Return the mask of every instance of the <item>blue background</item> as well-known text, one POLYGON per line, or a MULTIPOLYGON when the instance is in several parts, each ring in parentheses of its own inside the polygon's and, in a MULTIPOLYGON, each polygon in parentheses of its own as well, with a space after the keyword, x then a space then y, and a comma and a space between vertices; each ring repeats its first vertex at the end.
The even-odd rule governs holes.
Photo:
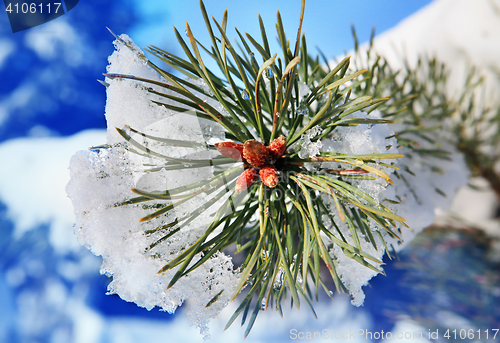
MULTIPOLYGON (((0 144, 20 137, 55 136, 68 136, 90 128, 105 129, 105 88, 95 80, 103 78, 108 56, 113 52, 112 37, 106 26, 118 34, 127 33, 140 46, 152 44, 180 54, 171 25, 175 25, 183 33, 186 20, 200 41, 208 41, 197 1, 105 1, 90 0, 79 2, 74 9, 52 23, 68 28, 58 37, 47 24, 22 32, 12 33, 5 12, 0 13, 0 144), (44 42, 50 43, 50 50, 44 50, 44 42)), ((13 238, 14 226, 5 215, 7 209, 0 199, 0 303, 0 340, 7 342, 78 342, 74 328, 75 317, 62 310, 43 305, 47 284, 57 279, 68 294, 78 295, 83 285, 87 291, 81 293, 87 306, 104 318, 126 317, 169 322, 173 316, 156 310, 148 311, 113 296, 105 295, 109 279, 99 274, 99 259, 91 257, 91 253, 85 249, 62 253, 54 249, 49 242, 49 224, 40 225, 19 238, 13 238), (36 295, 39 313, 43 326, 36 331, 23 328, 19 315, 19 304, 27 293, 36 295), (91 260, 89 268, 81 272, 77 279, 65 276, 58 267, 63 263, 79 263, 87 258, 91 260), (31 271, 18 278, 6 272, 16 268, 31 271)), ((390 28, 401 20, 430 2, 426 0, 385 0, 373 1, 359 0, 337 1, 311 1, 307 3, 304 29, 311 52, 318 45, 328 58, 340 55, 353 47, 350 25, 354 24, 361 42, 368 40, 373 25, 379 33, 390 28)), ((236 25, 243 31, 259 37, 257 13, 261 13, 269 35, 274 36, 275 10, 279 7, 289 36, 295 36, 301 1, 211 1, 205 2, 208 12, 220 19, 225 8, 229 11, 229 27, 236 25)), ((427 300, 412 293, 397 283, 409 272, 390 262, 386 268, 387 277, 380 276, 372 280, 370 287, 365 287, 367 296, 364 308, 358 310, 368 312, 377 330, 390 331, 393 326, 393 317, 387 315, 387 310, 394 302, 412 304, 427 300)), ((112 341, 104 335, 97 341, 102 342, 112 341)), ((400 257, 402 262, 411 257, 409 253, 400 257)), ((283 342, 288 340, 284 333, 283 342)))

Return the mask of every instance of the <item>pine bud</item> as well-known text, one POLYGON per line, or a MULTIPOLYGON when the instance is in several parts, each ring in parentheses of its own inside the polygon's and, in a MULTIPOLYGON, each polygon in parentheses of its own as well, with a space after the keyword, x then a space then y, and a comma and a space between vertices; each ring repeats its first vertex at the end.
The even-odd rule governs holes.
POLYGON ((261 168, 259 172, 260 177, 262 182, 268 187, 273 188, 277 185, 279 180, 278 173, 275 167, 273 166, 266 166, 262 168, 261 168))
POLYGON ((260 167, 267 163, 269 158, 269 151, 267 147, 263 144, 255 140, 251 139, 246 141, 243 147, 243 157, 251 166, 256 167, 260 167))
POLYGON ((239 176, 236 182, 235 189, 236 193, 237 193, 241 192, 249 187, 257 178, 257 172, 256 170, 252 168, 248 168, 239 176))
POLYGON ((277 138, 276 138, 270 143, 268 147, 269 151, 271 157, 274 161, 278 159, 284 154, 286 147, 287 139, 282 135, 277 138))
POLYGON ((225 156, 236 160, 241 161, 243 157, 243 144, 239 143, 231 142, 223 142, 219 143, 216 143, 215 146, 219 152, 220 153, 225 156))

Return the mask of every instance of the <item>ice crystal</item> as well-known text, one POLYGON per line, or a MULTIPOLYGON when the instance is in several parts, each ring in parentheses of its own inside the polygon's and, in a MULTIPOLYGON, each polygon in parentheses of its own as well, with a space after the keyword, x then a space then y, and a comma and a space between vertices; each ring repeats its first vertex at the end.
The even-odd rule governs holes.
POLYGON ((319 154, 323 144, 321 140, 311 141, 316 137, 324 130, 319 126, 315 126, 308 130, 302 135, 300 139, 297 143, 298 149, 299 149, 298 154, 300 158, 308 158, 317 156, 319 154))

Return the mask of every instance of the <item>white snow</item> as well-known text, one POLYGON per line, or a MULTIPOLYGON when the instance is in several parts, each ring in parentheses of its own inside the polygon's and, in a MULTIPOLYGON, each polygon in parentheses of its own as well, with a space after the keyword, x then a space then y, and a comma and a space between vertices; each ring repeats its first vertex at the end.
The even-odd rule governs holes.
POLYGON ((498 73, 500 53, 500 0, 436 0, 404 20, 396 26, 376 37, 375 42, 376 50, 382 54, 394 68, 403 67, 403 58, 407 58, 410 64, 414 66, 419 56, 438 57, 440 61, 445 62, 451 74, 447 84, 451 93, 456 93, 464 83, 467 69, 473 66, 477 67, 482 75, 486 77, 489 89, 499 88, 500 80, 494 75, 498 73))
MULTIPOLYGON (((17 295, 25 300, 17 302, 15 309, 4 310, 9 313, 17 313, 16 317, 2 317, 0 324, 1 332, 5 333, 14 323, 23 323, 24 332, 27 337, 34 337, 56 320, 60 320, 62 314, 68 315, 72 322, 72 331, 59 330, 50 334, 54 342, 94 343, 101 342, 136 342, 140 340, 147 342, 167 339, 174 341, 204 342, 203 338, 193 328, 191 319, 184 315, 176 316, 172 321, 141 319, 134 317, 106 317, 85 303, 88 284, 78 282, 82 273, 91 274, 97 272, 96 259, 89 253, 87 257, 75 262, 65 261, 59 264, 58 269, 61 275, 68 280, 77 284, 71 295, 57 280, 49 280, 46 286, 40 287, 42 294, 53 295, 49 297, 43 297, 39 294, 29 292, 17 295)), ((47 137, 43 139, 29 138, 10 141, 0 145, 1 156, 12 163, 15 155, 23 166, 15 169, 17 173, 4 174, 0 186, 2 202, 6 203, 8 209, 28 206, 23 200, 17 204, 12 197, 15 193, 34 194, 39 206, 52 215, 52 221, 46 222, 53 231, 55 222, 66 222, 64 236, 61 242, 50 242, 55 249, 62 249, 59 253, 65 253, 65 239, 72 239, 71 246, 75 246, 76 240, 71 228, 73 224, 72 206, 66 196, 64 189, 68 179, 69 156, 76 150, 96 145, 105 140, 105 131, 89 130, 70 137, 47 137), (51 172, 58 175, 50 180, 52 192, 46 192, 44 184, 38 174, 46 175, 51 172), (36 154, 39 161, 35 165, 32 154, 36 154), (60 204, 65 202, 69 203, 64 206, 50 206, 50 204, 60 204), (26 169, 26 174, 18 173, 26 169), (16 187, 6 187, 10 183, 16 187)), ((291 311, 285 308, 284 320, 273 310, 261 313, 250 335, 245 341, 251 343, 260 343, 272 341, 288 343, 291 329, 302 331, 321 331, 325 329, 338 332, 372 327, 369 317, 363 310, 352 308, 346 298, 338 297, 332 301, 326 298, 314 307, 320 320, 316 320, 307 308, 291 311)), ((231 303, 211 324, 212 341, 223 342, 231 342, 240 341, 242 334, 241 327, 236 323, 227 330, 222 330, 235 309, 236 303, 231 303)), ((43 264, 25 266, 17 265, 7 271, 5 277, 11 287, 21 286, 29 274, 43 272, 43 264)), ((0 284, 2 304, 8 307, 10 302, 17 300, 8 288, 3 288, 6 283, 1 280, 0 284)), ((34 205, 29 205, 26 214, 33 213, 32 223, 37 226, 44 221, 34 205)), ((367 342, 364 338, 352 342, 367 342)))
POLYGON ((460 189, 454 199, 449 211, 445 211, 439 210, 437 213, 436 224, 455 223, 459 226, 467 226, 480 228, 493 237, 500 237, 500 222, 495 218, 495 214, 498 204, 498 200, 496 194, 491 189, 485 179, 481 178, 473 178, 468 181, 474 188, 466 186, 460 189))
MULTIPOLYGON (((27 292, 19 294, 16 299, 0 276, 0 296, 3 305, 10 306, 11 301, 17 301, 15 309, 3 308, 9 313, 17 313, 16 317, 2 317, 0 324, 0 336, 15 324, 21 323, 26 337, 35 337, 61 318, 71 318, 72 332, 63 329, 50 333, 53 342, 97 343, 102 342, 150 342, 167 339, 173 341, 204 342, 203 338, 193 328, 191 319, 184 315, 175 316, 172 321, 141 319, 135 317, 105 316, 84 303, 89 284, 79 282, 82 273, 91 274, 97 272, 97 259, 90 254, 75 262, 64 261, 58 265, 59 273, 68 280, 75 283, 75 287, 71 293, 61 285, 60 280, 48 279, 46 285, 39 287, 41 293, 27 292)), ((105 140, 105 131, 89 130, 70 137, 27 138, 9 141, 0 145, 0 155, 10 163, 17 159, 24 167, 13 168, 10 174, 2 174, 0 186, 2 202, 6 203, 8 209, 27 208, 26 214, 33 213, 33 226, 44 222, 35 205, 27 205, 23 200, 17 204, 12 196, 18 193, 36 195, 38 207, 52 215, 52 221, 46 222, 53 231, 55 222, 66 222, 64 237, 60 235, 61 242, 50 242, 59 254, 66 251, 66 239, 73 240, 69 245, 74 246, 76 241, 71 229, 74 219, 71 206, 64 190, 68 177, 69 156, 76 150, 97 145, 105 140), (52 172, 58 175, 49 181, 53 192, 47 192, 42 178, 38 174, 46 175, 52 172), (52 206, 49 204, 60 204, 68 202, 67 206, 52 206), (38 160, 32 161, 35 154, 38 160), (19 172, 25 170, 26 174, 19 172)), ((250 343, 277 342, 290 342, 290 330, 295 329, 302 332, 329 330, 335 333, 373 327, 369 317, 363 310, 350 307, 347 298, 337 297, 332 301, 325 299, 315 306, 319 321, 306 308, 291 311, 285 307, 284 320, 273 310, 261 313, 250 335, 245 341, 250 343)), ((236 301, 224 309, 220 316, 211 322, 212 341, 223 342, 233 342, 241 340, 242 328, 236 323, 227 330, 222 330, 237 305, 236 301)), ((43 273, 44 264, 35 260, 25 265, 21 261, 5 274, 9 287, 21 286, 28 276, 43 273)), ((356 342, 368 342, 361 336, 356 342)))
MULTIPOLYGON (((398 153, 396 138, 386 138, 394 135, 394 131, 386 124, 378 124, 376 125, 366 125, 342 127, 337 127, 328 138, 322 140, 323 146, 322 151, 354 155, 378 153, 398 153)), ((378 274, 374 271, 369 269, 350 258, 346 256, 338 246, 334 245, 330 253, 335 262, 337 271, 351 296, 353 305, 359 306, 363 304, 365 296, 362 287, 366 285, 371 278, 378 274)), ((362 191, 370 196, 378 203, 387 198, 393 198, 394 188, 389 186, 385 179, 378 178, 374 180, 351 180, 352 184, 362 191)), ((382 242, 377 236, 376 242, 379 249, 375 250, 372 244, 361 238, 360 243, 363 250, 376 258, 382 260, 384 253, 382 242)), ((344 236, 350 244, 355 245, 348 224, 337 220, 336 223, 344 236)), ((380 119, 381 113, 374 110, 370 115, 360 112, 353 113, 350 117, 380 119)), ((338 218, 338 213, 331 197, 327 195, 322 195, 323 200, 330 205, 330 211, 334 218, 338 218)), ((339 162, 328 162, 320 164, 322 168, 339 169, 339 162)), ((390 176, 395 170, 382 166, 376 166, 390 176)), ((382 162, 389 164, 396 160, 383 160, 382 162)), ((343 164, 342 168, 351 169, 351 166, 343 164)), ((371 262, 369 262, 381 270, 381 266, 371 262)), ((323 222, 330 226, 329 219, 323 222)), ((335 228, 330 230, 335 232, 335 228)))
MULTIPOLYGON (((475 66, 480 74, 485 77, 487 90, 484 100, 486 105, 498 104, 498 88, 500 84, 497 76, 500 53, 500 0, 480 0, 476 1, 462 0, 436 0, 418 12, 404 20, 395 27, 376 37, 374 41, 375 51, 387 59, 392 68, 403 68, 405 58, 413 68, 419 57, 437 58, 445 63, 450 74, 447 85, 448 95, 455 98, 463 88, 467 71, 475 66)), ((468 182, 469 174, 463 157, 456 152, 451 155, 452 161, 440 161, 434 158, 423 158, 411 153, 407 148, 400 148, 400 152, 406 156, 398 160, 401 178, 393 177, 394 187, 388 187, 388 198, 400 197, 402 204, 391 208, 407 220, 410 230, 403 228, 400 233, 404 244, 399 244, 393 240, 388 241, 396 251, 404 247, 415 235, 434 222, 437 213, 443 213, 451 206, 455 193, 468 182), (443 170, 442 174, 431 171, 431 164, 443 170), (416 176, 403 171, 408 167, 416 176), (439 194, 438 190, 444 192, 446 196, 439 194)), ((495 203, 495 195, 485 192, 475 196, 470 190, 464 189, 460 194, 468 194, 461 197, 462 201, 456 201, 451 213, 458 217, 466 218, 466 222, 480 224, 496 232, 498 225, 492 225, 492 219, 479 219, 476 209, 480 207, 492 208, 493 204, 476 205, 470 201, 472 197, 482 197, 482 204, 489 198, 495 203)), ((362 297, 361 288, 363 279, 369 280, 369 273, 361 277, 356 273, 347 273, 343 275, 351 275, 356 288, 349 277, 344 276, 343 281, 348 283, 350 291, 362 297)), ((444 135, 438 140, 453 153, 453 148, 446 144, 444 135)), ((425 147, 426 142, 420 140, 421 147, 425 147)), ((368 44, 363 44, 360 49, 366 49, 368 44)), ((490 216, 493 211, 487 211, 490 216)), ((353 298, 356 303, 361 303, 353 298)))
MULTIPOLYGON (((212 176, 210 168, 189 169, 181 172, 173 171, 147 172, 144 165, 161 166, 161 158, 140 156, 130 153, 120 145, 109 149, 94 151, 81 151, 72 158, 71 165, 72 177, 67 189, 75 207, 77 218, 77 234, 81 242, 104 259, 101 272, 113 277, 113 282, 108 286, 109 291, 149 309, 158 306, 172 313, 185 299, 190 299, 189 314, 205 334, 207 320, 218 314, 227 303, 238 275, 233 273, 231 259, 220 253, 186 277, 182 278, 168 291, 166 287, 175 270, 161 275, 155 274, 170 258, 192 243, 203 233, 209 222, 208 213, 204 213, 200 218, 174 235, 167 244, 158 245, 150 252, 144 252, 146 248, 162 235, 147 236, 144 232, 169 223, 201 205, 206 199, 202 197, 178 206, 174 212, 141 224, 137 220, 145 215, 141 206, 114 206, 131 197, 130 188, 138 188, 146 190, 163 190, 212 176), (224 290, 219 300, 207 310, 203 308, 219 290, 224 290)), ((128 80, 108 79, 106 114, 108 125, 108 145, 124 141, 114 128, 123 128, 138 141, 154 151, 167 156, 180 157, 186 154, 186 147, 180 150, 149 140, 128 130, 128 126, 152 135, 173 139, 181 139, 203 143, 206 139, 201 133, 207 125, 212 128, 210 136, 220 141, 225 138, 220 129, 186 114, 174 113, 150 103, 153 96, 144 89, 143 84, 128 80)), ((322 141, 311 142, 322 130, 318 127, 313 127, 304 134, 298 143, 301 157, 316 156, 324 145, 325 150, 349 154, 397 152, 395 139, 385 139, 395 133, 384 124, 366 127, 341 128, 331 137, 322 141), (393 146, 388 152, 387 146, 393 146)), ((122 39, 130 45, 131 49, 116 41, 117 50, 109 59, 108 72, 125 74, 162 81, 144 62, 141 51, 123 34, 122 39)), ((376 273, 346 257, 344 253, 335 248, 330 252, 336 260, 341 277, 353 297, 353 304, 361 305, 364 297, 361 288, 376 273)), ((379 197, 385 190, 388 184, 384 179, 375 181, 359 182, 358 187, 380 201, 379 197)), ((372 255, 382 259, 383 249, 376 250, 365 242, 362 247, 372 255)), ((203 153, 199 156, 210 156, 208 151, 198 148, 192 154, 203 153)), ((349 228, 342 227, 346 236, 350 237, 349 228)), ((362 117, 366 114, 357 113, 352 115, 362 117)), ((375 113, 370 116, 379 118, 380 114, 375 113)), ((389 174, 393 169, 385 168, 389 174)))
POLYGON ((296 143, 298 148, 300 148, 297 155, 301 158, 309 158, 314 157, 320 154, 320 151, 323 145, 319 138, 316 142, 310 141, 320 134, 324 130, 319 126, 315 126, 310 129, 306 131, 296 143))
MULTIPOLYGON (((376 37, 374 42, 375 50, 387 59, 392 67, 397 68, 403 67, 403 58, 406 58, 411 66, 415 66, 418 57, 436 58, 445 63, 450 74, 447 84, 448 95, 456 98, 464 84, 468 70, 473 66, 485 80, 486 93, 482 99, 486 105, 498 106, 500 80, 498 76, 500 56, 500 0, 435 0, 426 7, 409 17, 393 28, 376 37)), ((499 225, 492 220, 492 209, 498 201, 492 191, 487 189, 477 192, 467 187, 468 175, 463 157, 455 153, 451 162, 445 162, 438 164, 444 171, 443 175, 431 172, 420 160, 409 161, 401 159, 404 164, 410 167, 417 177, 408 176, 413 187, 414 195, 400 179, 395 184, 398 194, 402 191, 406 194, 403 198, 398 213, 407 219, 412 230, 403 230, 403 238, 407 243, 423 228, 431 224, 435 213, 441 214, 440 224, 453 217, 463 224, 473 223, 487 229, 490 234, 499 235, 499 225), (447 194, 446 199, 432 191, 435 186, 447 194), (457 187, 462 186, 457 197, 452 203, 457 187), (445 219, 443 215, 452 204, 452 206, 445 219)), ((408 321, 402 318, 392 332, 408 325, 408 321)), ((448 325, 456 325, 461 323, 455 318, 448 325)), ((480 180, 475 180, 474 184, 485 184, 480 180)))
MULTIPOLYGON (((116 206, 116 204, 135 196, 129 189, 136 188, 147 191, 162 191, 209 178, 213 175, 212 167, 153 172, 145 171, 153 166, 162 166, 166 162, 160 157, 146 157, 129 152, 121 145, 113 148, 78 152, 71 160, 71 181, 66 189, 73 202, 77 219, 77 234, 81 243, 89 247, 93 253, 104 257, 101 272, 114 278, 108 289, 110 293, 117 293, 125 300, 133 302, 148 309, 158 306, 171 313, 186 300, 190 301, 188 316, 199 326, 203 334, 208 334, 207 323, 210 318, 216 316, 229 300, 237 283, 238 274, 234 273, 231 259, 222 253, 217 254, 167 290, 168 285, 177 268, 158 274, 156 273, 175 256, 195 242, 206 230, 213 214, 228 196, 224 197, 162 244, 148 250, 150 245, 167 233, 163 230, 148 236, 145 232, 170 223, 193 211, 212 198, 210 193, 199 195, 184 203, 175 205, 174 210, 141 224, 138 220, 154 210, 144 211, 141 205, 116 206), (219 299, 209 307, 205 308, 208 302, 223 289, 219 299)), ((141 82, 116 79, 105 79, 108 84, 107 93, 106 118, 108 123, 107 144, 126 143, 114 127, 126 130, 135 140, 160 154, 171 157, 212 158, 217 152, 207 150, 204 146, 204 141, 216 142, 225 139, 222 130, 213 123, 185 113, 176 113, 151 103, 151 99, 169 101, 150 94, 141 82), (128 127, 159 137, 199 142, 200 146, 193 148, 178 148, 156 142, 133 133, 128 127)), ((115 42, 117 50, 109 57, 108 73, 121 73, 163 82, 155 72, 146 65, 139 50, 126 35, 121 36, 133 49, 126 48, 119 40, 115 42)), ((150 201, 155 204, 169 204, 173 201, 150 201)), ((206 97, 206 101, 217 107, 212 99, 206 97)), ((159 91, 165 92, 165 88, 154 87, 159 91)))
MULTIPOLYGON (((174 184, 186 184, 187 178, 194 180, 210 177, 210 170, 184 176, 163 172, 152 175, 141 169, 145 159, 127 153, 123 148, 117 147, 105 152, 82 152, 74 156, 72 163, 73 179, 67 189, 76 207, 79 239, 91 248, 93 252, 104 257, 102 272, 115 277, 109 291, 117 293, 123 298, 149 308, 157 305, 171 312, 188 297, 199 297, 194 286, 202 275, 194 274, 191 280, 181 279, 177 288, 164 292, 165 285, 173 274, 169 272, 159 276, 154 273, 166 262, 165 257, 193 241, 201 234, 205 223, 202 219, 171 241, 168 246, 157 248, 162 260, 154 260, 141 252, 153 241, 143 234, 145 228, 152 228, 173 219, 169 217, 140 225, 132 222, 141 216, 141 209, 113 207, 116 202, 127 199, 130 188, 139 187, 149 190, 165 189, 173 186, 166 180, 174 180, 174 184), (128 172, 124 174, 121 167, 116 165, 123 165, 128 172)), ((397 161, 400 170, 399 177, 393 176, 394 185, 386 190, 387 184, 383 179, 355 182, 359 188, 379 201, 398 198, 402 200, 402 205, 389 207, 407 220, 412 230, 402 228, 401 235, 404 244, 433 222, 436 208, 448 208, 456 189, 466 183, 468 175, 461 155, 452 155, 451 162, 434 159, 431 163, 401 147, 400 152, 408 156, 397 161), (431 165, 437 166, 445 172, 441 174, 432 171, 431 165), (405 172, 406 168, 410 169, 417 177, 405 172), (444 197, 436 189, 449 195, 444 197)), ((169 111, 152 106, 149 100, 153 97, 143 89, 141 84, 125 80, 109 79, 108 96, 106 114, 108 122, 108 144, 123 141, 113 127, 125 128, 127 124, 135 129, 146 130, 152 134, 163 133, 162 137, 199 140, 193 132, 203 131, 199 126, 186 124, 169 111), (184 124, 190 128, 179 130, 184 124), (187 129, 187 136, 183 137, 182 132, 187 129)), ((395 139, 384 139, 394 133, 385 125, 376 125, 367 129, 364 125, 356 128, 338 128, 331 139, 324 139, 315 143, 310 140, 319 132, 310 129, 301 139, 300 157, 317 156, 319 149, 351 154, 397 152, 395 139)), ((442 46, 431 42, 429 31, 415 37, 414 22, 411 18, 401 24, 394 34, 387 33, 376 40, 376 49, 390 60, 394 57, 394 45, 404 42, 416 50, 405 50, 412 64, 417 52, 433 54, 432 46, 442 46)), ((353 304, 361 306, 364 296, 362 288, 376 273, 348 258, 336 247, 330 252, 336 259, 337 268, 352 297, 353 304)), ((117 43, 117 51, 110 58, 108 72, 127 74, 162 81, 154 72, 146 67, 139 50, 126 36, 122 36, 133 48, 134 52, 117 43)), ((206 302, 209 298, 196 301, 192 308, 197 317, 196 321, 203 327, 206 323, 199 311, 206 302)), ((438 0, 415 16, 423 16, 433 8, 450 8, 449 0, 438 0)), ((230 270, 232 265, 229 259, 221 254, 215 265, 227 264, 225 281, 235 277, 230 270)), ((382 248, 377 251, 370 244, 363 241, 363 249, 378 258, 383 258, 382 248)), ((183 208, 177 209, 177 213, 187 213, 205 200, 200 199, 183 208)), ((432 35, 436 41, 446 39, 448 43, 452 42, 445 32, 432 35)), ((390 247, 397 250, 403 247, 396 240, 386 237, 390 247)), ((345 235, 351 239, 348 226, 340 225, 345 235)), ((426 17, 429 23, 435 23, 435 13, 426 17)), ((174 153, 170 148, 160 152, 166 155, 174 153)), ((215 316, 222 308, 217 307, 209 316, 215 316)), ((226 304, 229 295, 225 293, 221 304, 226 304)), ((151 157, 148 163, 155 165, 158 161, 151 157)), ((393 169, 382 167, 390 175, 393 169)), ((152 144, 153 149, 162 149, 159 145, 152 144)), ((217 139, 223 140, 223 136, 220 132, 217 139)), ((419 22, 425 21, 420 17, 419 22)))
MULTIPOLYGON (((397 68, 402 66, 402 57, 408 58, 410 65, 414 66, 418 56, 436 57, 445 64, 450 74, 448 81, 448 93, 454 98, 464 85, 466 73, 471 67, 475 67, 480 75, 484 77, 486 91, 483 99, 486 106, 498 106, 500 80, 498 76, 500 54, 500 0, 436 0, 404 20, 400 24, 376 37, 375 42, 375 49, 387 59, 392 66, 397 68)), ((498 225, 492 219, 493 209, 497 201, 493 192, 487 188, 480 179, 473 182, 480 184, 483 189, 479 193, 467 187, 462 188, 447 217, 461 218, 466 223, 473 223, 498 236, 498 225)), ((458 163, 451 173, 452 177, 438 177, 433 183, 443 190, 442 184, 449 184, 453 179, 458 184, 465 181, 457 180, 464 172, 458 163)), ((453 198, 449 193, 446 204, 433 204, 442 217, 453 198)), ((421 221, 423 217, 412 215, 414 224, 421 221)), ((412 214, 412 208, 408 208, 407 212, 412 214)), ((432 210, 430 205, 427 212, 432 210)))

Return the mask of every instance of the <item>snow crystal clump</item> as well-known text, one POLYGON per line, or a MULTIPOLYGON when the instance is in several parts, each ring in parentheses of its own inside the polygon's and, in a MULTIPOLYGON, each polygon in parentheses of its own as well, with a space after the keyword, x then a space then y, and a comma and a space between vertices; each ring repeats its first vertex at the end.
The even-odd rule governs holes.
MULTIPOLYGON (((398 153, 397 145, 397 139, 393 137, 395 133, 389 125, 385 124, 378 124, 374 125, 342 126, 336 128, 328 138, 323 140, 323 147, 322 151, 339 153, 351 155, 365 155, 389 153, 398 153)), ((358 188, 372 197, 377 202, 387 197, 386 193, 388 184, 386 180, 382 178, 378 178, 375 180, 362 180, 352 181, 358 188)), ((369 114, 358 111, 349 116, 352 118, 358 118, 381 119, 381 115, 379 111, 373 111, 369 114)), ((338 169, 339 164, 335 162, 327 162, 320 165, 324 168, 338 169)), ((394 171, 394 169, 378 165, 376 167, 390 176, 394 171)), ((396 164, 397 160, 385 159, 381 161, 386 164, 396 164)), ((349 168, 353 169, 357 166, 350 166, 342 164, 343 169, 349 168)))
MULTIPOLYGON (((107 88, 106 118, 108 123, 107 140, 108 147, 81 151, 74 155, 70 164, 71 179, 66 190, 73 203, 76 216, 76 233, 80 241, 95 254, 103 257, 101 272, 114 279, 108 286, 109 294, 116 293, 123 299, 149 309, 158 306, 163 310, 171 313, 187 299, 189 303, 189 315, 200 328, 203 334, 208 335, 207 323, 209 319, 216 316, 228 303, 238 281, 238 275, 234 273, 231 258, 220 252, 167 290, 168 285, 177 268, 158 275, 159 270, 181 251, 193 243, 205 232, 213 213, 228 197, 223 197, 211 207, 212 211, 205 211, 161 244, 151 245, 177 227, 171 224, 168 229, 158 229, 193 211, 212 198, 208 192, 183 203, 164 215, 142 223, 138 220, 151 212, 143 209, 143 204, 123 205, 124 202, 134 197, 131 187, 149 192, 169 189, 209 178, 213 175, 212 167, 177 170, 165 170, 162 166, 165 160, 151 155, 132 153, 132 149, 115 128, 121 129, 134 140, 159 154, 171 157, 210 158, 216 153, 207 149, 207 141, 211 144, 225 140, 222 128, 212 122, 185 113, 177 113, 155 104, 151 100, 161 101, 168 104, 169 100, 153 94, 147 88, 168 93, 164 88, 131 80, 116 78, 106 78, 107 88), (193 142, 191 147, 176 147, 149 139, 138 132, 152 136, 193 142), (204 307, 220 292, 218 299, 209 308, 204 307)), ((108 73, 126 74, 161 82, 167 82, 145 64, 143 52, 125 35, 115 42, 116 51, 109 57, 108 73)), ((166 205, 168 200, 149 201, 147 206, 166 205)), ((213 106, 218 105, 211 98, 198 95, 213 106)))
MULTIPOLYGON (((399 205, 384 204, 388 209, 404 218, 411 229, 403 228, 398 233, 402 239, 402 243, 384 232, 380 232, 390 249, 399 250, 417 234, 433 223, 437 208, 445 209, 449 207, 456 191, 467 182, 469 173, 462 156, 457 153, 452 153, 447 160, 418 155, 408 148, 398 146, 393 130, 387 124, 367 125, 336 128, 331 135, 322 140, 322 151, 346 154, 399 153, 405 156, 396 160, 383 160, 384 164, 393 165, 398 168, 398 176, 393 175, 395 169, 379 165, 378 168, 390 176, 395 185, 389 186, 385 179, 350 181, 356 187, 371 196, 379 203, 387 199, 401 201, 399 205)), ((340 278, 348 290, 352 298, 352 305, 362 306, 365 296, 362 289, 377 272, 363 266, 346 255, 339 246, 334 245, 330 252, 340 278)), ((361 249, 381 261, 385 253, 382 241, 378 235, 373 235, 378 249, 376 249, 360 235, 361 249)), ((348 224, 337 221, 338 227, 350 244, 355 245, 348 224)), ((367 114, 360 112, 353 113, 352 117, 380 119, 381 115, 377 110, 367 114)), ((321 195, 334 217, 339 215, 332 200, 329 196, 321 195)), ((333 169, 340 167, 337 162, 325 162, 317 165, 333 169)), ((428 143, 419 137, 413 137, 424 150, 428 143)), ((442 142, 444 150, 453 151, 453 149, 442 142)), ((369 262, 381 271, 382 267, 371 261, 369 262)), ((372 230, 379 230, 372 225, 372 230)), ((329 223, 326 218, 323 223, 329 223)))
MULTIPOLYGON (((393 178, 395 191, 401 200, 401 204, 397 205, 398 214, 405 218, 411 230, 402 230, 401 236, 405 244, 410 241, 421 231, 432 224, 438 211, 448 209, 458 189, 467 184, 470 174, 462 154, 455 152, 451 153, 446 160, 430 157, 425 158, 414 154, 407 148, 401 147, 400 152, 405 155, 398 165, 401 170, 408 169, 412 172, 401 173, 401 178, 393 178)), ((389 239, 387 243, 393 243, 395 250, 399 250, 405 246, 396 244, 389 239)), ((443 146, 447 151, 454 151, 448 146, 443 146)))
MULTIPOLYGON (((308 85, 304 82, 303 81, 299 81, 298 84, 298 96, 299 102, 302 102, 306 96, 307 96, 310 94, 311 90, 308 85)), ((295 87, 292 90, 292 96, 295 97, 296 97, 295 87)))
POLYGON ((306 131, 301 137, 298 142, 296 146, 300 149, 298 152, 298 156, 301 158, 311 158, 319 155, 321 149, 323 145, 320 139, 315 142, 311 141, 317 136, 320 135, 323 130, 320 126, 314 126, 314 127, 306 131))
MULTIPOLYGON (((338 127, 326 138, 322 140, 322 151, 352 155, 366 155, 386 153, 398 153, 396 138, 392 137, 394 133, 387 124, 379 124, 375 125, 367 125, 338 127)), ((351 303, 356 306, 362 305, 365 297, 362 287, 366 285, 371 278, 377 275, 377 272, 362 265, 346 255, 335 243, 329 252, 336 266, 336 270, 351 296, 351 303)), ((380 202, 386 198, 394 198, 394 190, 384 178, 378 178, 374 180, 349 180, 352 184, 362 191, 371 196, 375 201, 380 202)), ((362 250, 376 258, 382 260, 385 253, 381 239, 375 234, 374 238, 378 249, 375 249, 371 243, 366 241, 363 236, 359 235, 362 250)), ((335 221, 343 235, 351 245, 355 245, 352 235, 347 223, 335 221)), ((373 111, 369 114, 359 111, 352 114, 351 118, 361 118, 380 119, 381 115, 379 111, 373 111)), ((334 218, 338 218, 337 210, 332 198, 326 195, 321 196, 334 218)), ((340 167, 338 162, 322 162, 319 167, 329 169, 345 169, 350 167, 344 163, 340 167)), ((394 169, 378 165, 377 168, 389 175, 393 173, 394 169)), ((331 221, 325 217, 322 223, 332 226, 331 221)), ((382 160, 386 164, 396 163, 396 160, 382 160)), ((369 262, 381 271, 381 266, 372 261, 369 262)), ((371 222, 372 230, 377 229, 371 222)), ((355 165, 349 168, 355 169, 355 165)), ((331 232, 336 232, 335 228, 331 232)))

